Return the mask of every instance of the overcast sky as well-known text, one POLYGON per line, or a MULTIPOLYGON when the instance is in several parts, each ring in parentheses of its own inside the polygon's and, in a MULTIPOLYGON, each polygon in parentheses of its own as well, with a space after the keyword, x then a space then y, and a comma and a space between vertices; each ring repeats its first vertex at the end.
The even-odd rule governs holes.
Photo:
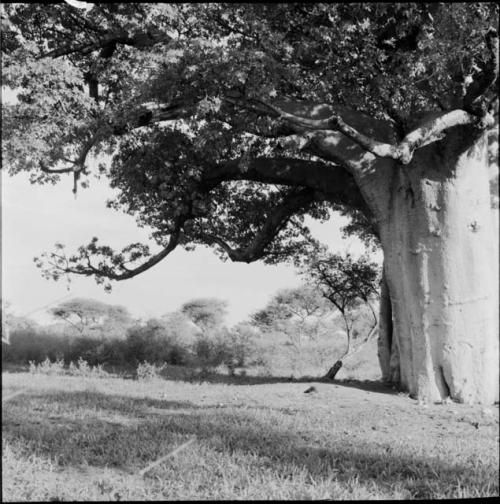
MULTIPOLYGON (((46 251, 52 251, 55 242, 63 242, 70 253, 96 235, 104 243, 120 248, 132 242, 148 240, 148 231, 137 227, 132 217, 106 208, 105 201, 113 195, 105 180, 91 180, 90 189, 79 188, 76 200, 72 192, 72 176, 63 176, 59 185, 30 185, 26 173, 11 177, 2 171, 2 298, 10 303, 14 312, 31 316, 37 320, 44 322, 49 320, 44 307, 58 300, 74 297, 90 297, 114 304, 124 304, 133 315, 143 317, 158 316, 178 308, 183 302, 196 297, 217 297, 229 301, 228 323, 232 324, 244 319, 252 311, 264 305, 273 293, 280 288, 298 286, 301 281, 293 267, 285 265, 267 266, 260 263, 251 264, 223 262, 208 248, 201 247, 192 252, 187 252, 180 248, 174 251, 161 263, 135 278, 113 284, 113 292, 108 294, 90 278, 74 277, 69 292, 65 281, 54 282, 43 279, 32 258, 46 251)), ((349 250, 356 254, 364 250, 358 239, 342 240, 338 223, 332 220, 324 224, 313 223, 316 236, 336 250, 349 250)), ((345 224, 345 218, 338 221, 345 224)))

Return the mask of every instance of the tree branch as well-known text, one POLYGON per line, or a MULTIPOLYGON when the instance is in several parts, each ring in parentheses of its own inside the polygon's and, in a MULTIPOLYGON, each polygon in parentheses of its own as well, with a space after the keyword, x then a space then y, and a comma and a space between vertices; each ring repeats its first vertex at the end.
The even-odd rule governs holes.
POLYGON ((48 168, 46 164, 43 160, 39 160, 39 165, 42 172, 49 174, 56 174, 73 173, 74 177, 73 192, 76 198, 77 190, 77 183, 80 176, 85 169, 85 165, 86 159, 90 151, 96 144, 99 140, 101 136, 101 131, 99 128, 83 146, 78 158, 74 160, 66 159, 72 166, 71 167, 56 169, 48 168))
MULTIPOLYGON (((35 258, 38 267, 42 268, 45 277, 57 279, 62 274, 74 274, 86 276, 94 276, 100 284, 106 279, 119 281, 132 278, 144 272, 157 264, 175 249, 179 242, 181 230, 185 222, 192 215, 185 213, 176 219, 174 229, 171 233, 167 246, 162 250, 137 267, 128 269, 124 265, 125 261, 116 258, 122 258, 121 253, 117 256, 107 247, 100 247, 99 251, 95 246, 95 242, 91 244, 98 254, 100 253, 108 257, 113 266, 103 263, 97 266, 93 265, 91 261, 91 257, 88 250, 89 246, 80 248, 80 257, 76 256, 69 258, 64 255, 53 253, 49 254, 53 261, 48 261, 49 267, 43 265, 42 261, 35 258)), ((47 258, 47 253, 42 255, 47 258)))
POLYGON ((153 34, 149 32, 139 32, 132 35, 123 30, 119 30, 91 42, 75 45, 69 44, 63 47, 41 54, 37 59, 48 57, 56 58, 68 55, 77 52, 83 54, 87 54, 94 51, 101 50, 101 57, 108 58, 112 56, 117 44, 121 44, 138 48, 146 48, 160 42, 170 42, 173 38, 165 33, 159 33, 153 34))
POLYGON ((71 167, 59 169, 54 169, 48 168, 44 161, 40 160, 39 163, 40 168, 42 172, 49 174, 55 174, 72 173, 74 169, 71 167))
POLYGON ((494 89, 495 82, 498 82, 499 66, 499 40, 497 30, 491 27, 486 34, 486 43, 489 53, 488 60, 484 69, 479 75, 474 82, 470 85, 464 98, 464 108, 475 113, 480 112, 486 112, 483 107, 486 103, 485 97, 489 91, 494 89))
POLYGON ((275 184, 308 187, 325 195, 327 199, 345 204, 358 209, 369 212, 358 188, 351 174, 339 166, 324 162, 293 158, 279 157, 257 157, 248 160, 246 168, 242 168, 240 159, 234 159, 226 162, 212 165, 207 168, 203 177, 204 182, 212 187, 224 181, 237 180, 244 180, 275 184))
POLYGON ((295 115, 265 101, 259 100, 261 104, 269 108, 273 113, 291 124, 312 130, 335 130, 340 132, 374 155, 384 158, 390 158, 405 164, 410 162, 416 149, 442 139, 446 130, 454 126, 474 124, 484 126, 478 117, 467 112, 459 109, 444 113, 428 120, 423 124, 405 136, 402 141, 397 144, 392 144, 378 141, 365 135, 347 124, 338 113, 332 112, 330 116, 324 119, 311 119, 295 115))
POLYGON ((315 191, 309 188, 305 188, 298 191, 294 191, 287 195, 281 204, 275 207, 265 220, 263 225, 255 236, 252 242, 244 248, 234 249, 226 242, 221 238, 211 233, 201 233, 201 236, 220 246, 227 254, 232 261, 249 263, 258 260, 264 256, 266 247, 268 246, 287 223, 292 215, 314 201, 315 197, 315 191))

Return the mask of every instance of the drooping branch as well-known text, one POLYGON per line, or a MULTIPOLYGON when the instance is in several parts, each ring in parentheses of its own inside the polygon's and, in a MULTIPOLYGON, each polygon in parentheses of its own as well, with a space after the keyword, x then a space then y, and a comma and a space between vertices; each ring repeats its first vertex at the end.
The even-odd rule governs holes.
POLYGON ((231 247, 227 242, 220 237, 212 233, 200 232, 201 236, 209 242, 215 243, 221 247, 232 261, 249 263, 258 260, 264 256, 267 248, 278 234, 285 226, 294 214, 314 201, 315 197, 315 191, 309 188, 306 188, 290 192, 284 199, 281 204, 275 207, 267 216, 262 226, 256 234, 252 242, 241 248, 236 249, 231 247))
MULTIPOLYGON (((351 175, 341 168, 330 164, 299 159, 283 158, 257 158, 248 160, 248 164, 244 170, 239 159, 209 166, 203 175, 199 189, 201 193, 207 194, 223 182, 234 180, 244 180, 283 185, 289 185, 293 187, 278 205, 268 213, 251 243, 237 249, 228 244, 222 237, 211 231, 198 230, 198 237, 200 241, 219 245, 233 261, 251 262, 261 258, 269 253, 268 249, 278 234, 289 222, 291 217, 302 210, 315 200, 331 200, 364 210, 363 200, 351 175)), ((64 274, 75 274, 94 277, 100 284, 105 280, 127 280, 153 267, 166 257, 179 243, 184 224, 196 217, 190 204, 187 209, 174 222, 167 246, 138 266, 130 268, 129 264, 150 255, 146 247, 131 246, 116 254, 111 248, 97 245, 95 241, 88 245, 80 248, 76 256, 70 257, 60 252, 43 255, 45 262, 38 260, 38 264, 47 278, 57 278, 64 274)))
POLYGON ((186 213, 177 218, 167 244, 162 250, 138 266, 132 268, 126 267, 127 263, 136 261, 141 257, 149 255, 149 248, 139 244, 133 244, 125 248, 118 254, 114 253, 110 247, 97 245, 97 239, 93 239, 89 245, 79 248, 78 255, 69 257, 64 253, 62 245, 56 245, 61 252, 43 253, 42 257, 45 261, 35 257, 36 266, 42 269, 43 276, 56 280, 62 275, 73 274, 94 277, 98 283, 102 283, 106 280, 114 280, 118 281, 130 279, 144 272, 157 264, 175 249, 178 244, 183 225, 189 217, 186 213), (93 264, 91 256, 100 256, 104 258, 97 264, 93 264), (127 253, 129 258, 125 259, 127 253))
POLYGON ((39 161, 39 165, 42 172, 49 174, 56 174, 73 173, 74 179, 73 189, 72 191, 76 198, 77 190, 77 184, 80 177, 81 173, 85 171, 85 165, 88 154, 101 138, 102 133, 101 129, 98 129, 83 146, 77 158, 73 160, 69 159, 65 159, 71 166, 64 168, 48 168, 46 162, 42 160, 39 161))

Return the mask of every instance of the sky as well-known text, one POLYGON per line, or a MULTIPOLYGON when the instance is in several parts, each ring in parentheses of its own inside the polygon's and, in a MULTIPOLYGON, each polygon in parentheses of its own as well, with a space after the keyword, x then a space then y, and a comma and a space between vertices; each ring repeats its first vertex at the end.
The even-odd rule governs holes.
MULTIPOLYGON (((148 230, 139 228, 131 216, 106 208, 105 203, 113 194, 105 179, 98 180, 90 179, 89 189, 79 188, 76 200, 72 192, 72 175, 63 176, 57 185, 31 185, 26 173, 11 177, 2 170, 2 299, 10 304, 9 308, 18 315, 26 315, 42 323, 52 321, 46 310, 61 301, 75 297, 90 297, 107 303, 125 305, 134 316, 143 318, 156 317, 175 310, 188 300, 199 297, 215 297, 229 301, 228 325, 242 321, 252 312, 264 306, 278 289, 298 286, 302 282, 294 268, 285 264, 273 266, 256 263, 251 264, 223 262, 208 247, 200 247, 190 253, 179 247, 159 264, 142 274, 129 280, 114 282, 111 294, 107 293, 90 278, 73 276, 69 289, 64 278, 56 282, 42 278, 32 259, 45 251, 53 251, 55 242, 65 243, 68 253, 97 236, 101 241, 118 249, 132 242, 141 241, 151 244, 151 250, 158 250, 148 239, 148 230)), ((311 227, 315 236, 335 250, 362 253, 364 246, 355 238, 343 239, 339 228, 348 221, 340 216, 323 224, 313 221, 311 227)))
MULTIPOLYGON (((156 266, 132 279, 113 283, 112 293, 108 294, 90 278, 73 276, 70 286, 63 280, 56 282, 44 279, 33 261, 34 256, 53 251, 56 241, 65 244, 69 253, 95 236, 103 243, 119 249, 133 242, 149 243, 153 252, 159 249, 148 240, 149 231, 137 226, 133 217, 107 208, 105 202, 114 195, 104 179, 91 179, 89 189, 79 188, 76 200, 72 192, 73 176, 63 176, 57 185, 31 185, 25 173, 11 177, 1 170, 1 199, 2 302, 8 302, 13 313, 30 317, 42 323, 52 322, 46 310, 61 301, 76 297, 89 297, 111 304, 118 304, 127 307, 133 316, 142 318, 157 317, 180 308, 185 301, 200 297, 215 297, 229 301, 227 324, 232 325, 244 320, 254 311, 264 306, 279 289, 299 286, 303 282, 291 265, 265 265, 260 262, 248 264, 221 260, 208 247, 199 247, 190 253, 179 247, 156 266)), ((360 241, 353 237, 344 240, 340 229, 348 219, 335 215, 325 223, 311 221, 310 225, 313 235, 335 251, 349 251, 357 256, 366 250, 360 241)), ((3 103, 15 100, 15 93, 2 87, 3 103)), ((371 255, 374 260, 381 261, 381 253, 371 255)))

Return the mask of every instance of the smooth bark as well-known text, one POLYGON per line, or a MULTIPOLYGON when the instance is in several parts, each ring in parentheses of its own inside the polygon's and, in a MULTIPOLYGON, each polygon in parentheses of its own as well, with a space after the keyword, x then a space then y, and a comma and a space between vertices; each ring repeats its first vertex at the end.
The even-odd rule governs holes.
MULTIPOLYGON (((498 400, 498 278, 496 272, 497 260, 495 256, 493 219, 490 204, 486 137, 466 128, 457 128, 443 141, 420 150, 410 165, 396 167, 391 182, 391 197, 386 218, 380 228, 380 236, 384 253, 386 277, 390 295, 394 327, 390 358, 399 363, 401 385, 414 397, 429 401, 439 401, 449 396, 458 402, 490 404, 498 400)), ((389 379, 395 370, 389 365, 389 379)), ((384 364, 387 373, 387 358, 384 364)))

